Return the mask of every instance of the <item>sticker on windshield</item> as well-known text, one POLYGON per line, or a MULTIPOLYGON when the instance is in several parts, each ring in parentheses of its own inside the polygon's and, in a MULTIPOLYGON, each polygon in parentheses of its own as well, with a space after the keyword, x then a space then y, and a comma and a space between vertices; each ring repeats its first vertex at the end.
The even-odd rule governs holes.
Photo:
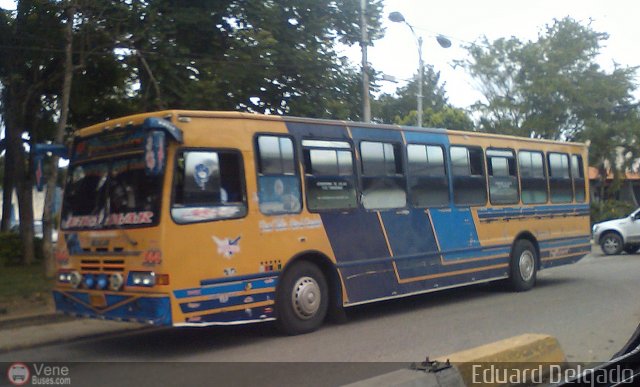
POLYGON ((117 213, 108 215, 105 220, 102 215, 70 216, 63 221, 63 227, 65 229, 78 227, 93 228, 101 225, 106 226, 119 225, 117 226, 147 224, 153 223, 154 212, 149 211, 143 211, 139 212, 117 213))
POLYGON ((202 163, 195 165, 194 180, 199 187, 203 190, 205 190, 205 185, 209 180, 211 173, 211 171, 209 167, 202 163))

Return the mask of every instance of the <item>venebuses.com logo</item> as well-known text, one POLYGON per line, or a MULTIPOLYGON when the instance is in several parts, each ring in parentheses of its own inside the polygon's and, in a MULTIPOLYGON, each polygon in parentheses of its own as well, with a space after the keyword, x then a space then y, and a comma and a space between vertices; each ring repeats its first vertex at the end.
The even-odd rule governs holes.
POLYGON ((7 377, 10 383, 17 386, 22 386, 29 382, 30 376, 30 372, 29 368, 26 364, 22 363, 14 363, 9 366, 7 373, 7 377))
POLYGON ((7 380, 13 385, 18 386, 22 386, 28 383, 32 385, 71 385, 70 370, 68 366, 53 365, 48 365, 44 363, 34 363, 30 366, 24 363, 19 362, 15 362, 8 367, 7 372, 7 380))

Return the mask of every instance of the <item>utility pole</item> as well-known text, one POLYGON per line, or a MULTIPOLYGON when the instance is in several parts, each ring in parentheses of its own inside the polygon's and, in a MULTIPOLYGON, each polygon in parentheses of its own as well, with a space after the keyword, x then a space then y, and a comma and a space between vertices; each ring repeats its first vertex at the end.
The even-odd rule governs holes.
POLYGON ((418 37, 417 41, 418 45, 419 60, 418 77, 418 82, 417 105, 417 126, 422 128, 423 118, 423 72, 424 66, 422 54, 422 45, 423 41, 422 37, 418 37))
POLYGON ((368 41, 368 29, 366 17, 366 0, 361 0, 360 4, 361 12, 360 16, 361 34, 361 40, 360 42, 362 54, 362 72, 363 94, 362 98, 363 108, 363 121, 367 123, 371 122, 371 112, 370 105, 369 86, 368 63, 367 53, 368 41))

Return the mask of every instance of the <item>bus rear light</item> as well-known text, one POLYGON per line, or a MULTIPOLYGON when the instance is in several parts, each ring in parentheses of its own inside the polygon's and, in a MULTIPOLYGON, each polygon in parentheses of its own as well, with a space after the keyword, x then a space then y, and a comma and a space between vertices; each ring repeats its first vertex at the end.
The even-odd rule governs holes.
POLYGON ((113 291, 117 291, 121 289, 124 283, 124 279, 121 273, 114 273, 109 276, 109 289, 113 291))

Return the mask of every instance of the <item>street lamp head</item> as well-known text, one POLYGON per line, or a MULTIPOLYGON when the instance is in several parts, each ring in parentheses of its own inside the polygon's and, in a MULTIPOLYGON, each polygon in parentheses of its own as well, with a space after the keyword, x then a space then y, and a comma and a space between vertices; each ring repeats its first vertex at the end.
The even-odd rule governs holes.
POLYGON ((435 37, 439 45, 443 48, 447 48, 451 47, 452 44, 450 40, 444 36, 443 35, 439 35, 435 37))
POLYGON ((391 12, 388 17, 390 21, 400 23, 406 22, 405 18, 404 17, 401 13, 396 11, 397 12, 391 12))

